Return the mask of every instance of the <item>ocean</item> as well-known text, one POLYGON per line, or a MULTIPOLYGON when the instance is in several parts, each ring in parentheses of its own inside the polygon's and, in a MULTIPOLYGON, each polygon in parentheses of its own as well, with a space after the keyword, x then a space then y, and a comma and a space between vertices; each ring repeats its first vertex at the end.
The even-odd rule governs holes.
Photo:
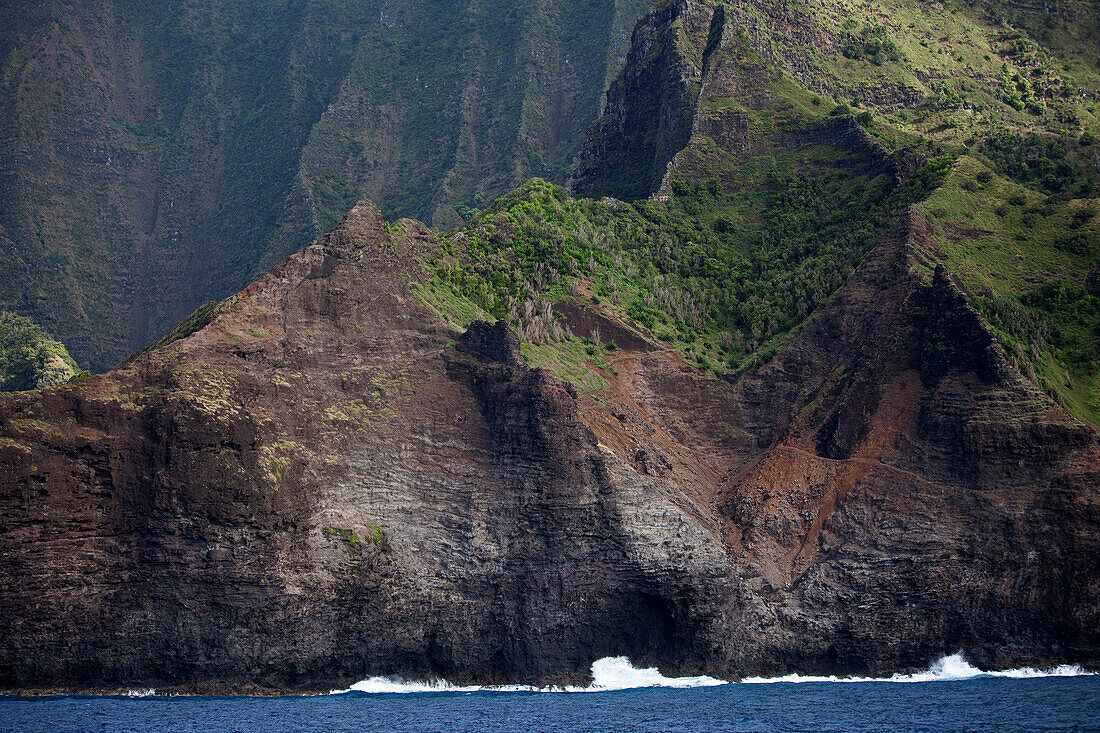
POLYGON ((305 697, 165 697, 146 689, 119 696, 0 697, 0 730, 52 733, 72 731, 214 731, 270 733, 276 731, 411 731, 458 733, 533 731, 591 733, 609 731, 688 733, 722 731, 756 733, 899 732, 1100 731, 1100 678, 1073 667, 983 673, 956 654, 937 661, 926 673, 882 679, 800 677, 753 679, 731 685, 708 677, 666 678, 655 670, 635 669, 624 657, 599 660, 593 666, 594 684, 584 689, 462 688, 441 683, 411 683, 375 678, 331 694, 305 697))

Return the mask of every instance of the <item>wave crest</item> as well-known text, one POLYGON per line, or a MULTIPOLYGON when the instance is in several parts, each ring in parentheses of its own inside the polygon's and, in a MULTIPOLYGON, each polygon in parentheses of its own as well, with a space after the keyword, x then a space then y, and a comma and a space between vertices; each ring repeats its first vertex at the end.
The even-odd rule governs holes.
MULTIPOLYGON (((608 657, 594 661, 591 668, 593 681, 589 686, 547 687, 542 688, 522 685, 494 686, 458 686, 444 680, 412 681, 386 677, 373 677, 356 683, 346 690, 334 691, 330 694, 362 693, 383 694, 504 692, 545 692, 568 693, 601 692, 655 687, 676 688, 692 688, 725 685, 726 681, 707 676, 689 677, 664 677, 657 668, 637 668, 625 657, 608 657)), ((1094 675, 1076 665, 1062 665, 1048 669, 1024 668, 1000 671, 984 671, 972 665, 959 652, 936 660, 927 671, 904 675, 896 674, 890 677, 846 677, 791 674, 778 677, 752 677, 742 680, 743 684, 797 683, 819 682, 910 683, 965 680, 980 677, 995 677, 1016 679, 1094 675)))
POLYGON ((1028 667, 1001 671, 984 671, 970 664, 961 652, 943 657, 935 661, 927 671, 910 674, 896 674, 884 678, 864 677, 812 676, 793 674, 777 677, 753 677, 744 679, 742 683, 753 684, 781 683, 832 682, 876 682, 907 683, 966 680, 981 677, 997 677, 1018 679, 1033 678, 1083 676, 1093 674, 1076 665, 1062 665, 1048 669, 1040 669, 1028 667))
POLYGON ((593 681, 590 686, 582 688, 568 688, 568 691, 585 692, 592 692, 654 687, 686 688, 715 686, 729 684, 725 681, 707 676, 685 677, 664 677, 657 668, 646 668, 640 669, 633 666, 627 657, 611 657, 598 660, 591 667, 593 681))
POLYGON ((545 687, 541 688, 521 685, 495 686, 458 686, 443 680, 421 681, 407 681, 396 678, 374 677, 356 683, 346 690, 335 691, 331 694, 341 694, 353 692, 384 694, 432 693, 449 692, 453 693, 492 692, 557 692, 561 693, 602 692, 653 687, 684 688, 713 686, 729 684, 725 681, 708 676, 688 677, 666 677, 656 668, 638 668, 633 666, 627 657, 608 657, 594 661, 591 667, 593 681, 589 686, 545 687))

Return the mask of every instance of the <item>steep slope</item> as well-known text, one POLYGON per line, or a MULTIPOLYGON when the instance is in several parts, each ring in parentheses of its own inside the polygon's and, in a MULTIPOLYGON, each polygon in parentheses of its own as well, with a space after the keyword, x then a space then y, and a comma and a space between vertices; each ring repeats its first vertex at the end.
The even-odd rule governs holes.
POLYGON ((473 329, 451 348, 452 335, 411 293, 406 278, 420 270, 414 256, 434 244, 431 234, 406 221, 410 235, 390 238, 376 209, 362 204, 325 240, 289 258, 196 333, 83 385, 6 398, 3 410, 4 578, 23 577, 21 588, 4 583, 3 685, 10 686, 110 686, 138 678, 195 689, 317 688, 373 673, 442 674, 462 679, 575 679, 594 653, 627 652, 670 665, 695 639, 673 624, 671 604, 688 605, 723 564, 721 549, 677 507, 674 486, 644 492, 645 481, 610 464, 578 417, 575 399, 563 382, 524 365, 506 327, 473 329), (65 631, 76 622, 85 628, 75 649, 65 631), (676 548, 660 549, 662 536, 683 536, 676 548), (665 561, 673 556, 683 575, 666 575, 665 561))
POLYGON ((628 39, 625 30, 648 6, 647 0, 592 5, 571 0, 462 6, 437 2, 287 0, 276 5, 202 0, 180 4, 146 3, 139 8, 52 0, 44 3, 8 3, 0 36, 0 140, 0 304, 45 326, 65 342, 81 362, 101 371, 160 336, 200 303, 230 294, 331 227, 364 194, 379 200, 389 216, 414 215, 446 226, 533 174, 564 181, 585 125, 598 114, 606 77, 618 70, 628 39))
MULTIPOLYGON (((643 161, 658 196, 640 201, 577 199, 544 181, 529 181, 457 230, 442 236, 409 219, 386 224, 377 208, 362 202, 328 236, 289 257, 239 295, 203 307, 162 343, 109 374, 37 392, 0 396, 0 685, 7 689, 317 690, 376 674, 545 683, 582 679, 594 658, 617 653, 682 674, 911 671, 960 648, 981 667, 1100 662, 1100 441, 1088 408, 1095 251, 1094 200, 1053 195, 1011 162, 834 111, 725 24, 734 6, 687 1, 660 6, 634 33, 641 46, 677 43, 678 53, 638 52, 617 82, 624 120, 647 121, 628 108, 631 99, 679 119, 685 96, 631 93, 631 79, 679 80, 684 58, 701 70, 690 135, 662 166, 643 161), (1017 252, 1066 282, 1047 294, 1025 271, 1017 252), (1073 356, 1075 386, 1053 384, 1048 370, 1073 356)), ((617 126, 599 123, 592 133, 612 154, 601 181, 614 181, 617 126)))
POLYGON ((185 690, 321 690, 371 674, 440 675, 457 680, 558 682, 581 679, 593 657, 618 653, 671 670, 719 674, 912 669, 960 647, 977 663, 995 666, 1073 661, 1097 665, 1100 462, 1096 434, 1024 384, 1000 357, 976 313, 942 270, 925 286, 913 254, 925 234, 908 219, 896 226, 817 320, 764 367, 727 381, 700 371, 614 315, 574 300, 569 322, 591 324, 625 344, 597 371, 605 385, 579 389, 525 362, 508 326, 475 322, 460 336, 432 311, 422 263, 464 243, 446 243, 408 219, 391 235, 375 208, 361 203, 326 239, 292 256, 220 309, 204 327, 101 378, 0 400, 3 504, 0 676, 6 689, 104 689, 137 684, 185 690))
POLYGON ((299 151, 319 113, 326 107, 350 59, 347 22, 353 13, 332 3, 284 3, 259 23, 260 8, 248 3, 192 3, 184 13, 173 3, 147 3, 136 9, 107 4, 52 2, 10 8, 16 21, 4 30, 5 61, 0 132, 5 142, 0 153, 0 263, 0 301, 59 335, 81 362, 99 370, 115 365, 124 355, 154 339, 204 300, 236 291, 256 260, 259 243, 274 224, 293 177, 299 151))
POLYGON ((591 128, 573 182, 573 190, 584 195, 611 195, 626 199, 644 198, 661 187, 669 160, 692 138, 696 155, 706 157, 710 145, 742 160, 768 151, 753 146, 764 145, 796 120, 784 119, 784 106, 817 106, 838 115, 857 114, 866 127, 874 120, 886 121, 892 130, 872 129, 887 145, 910 144, 914 135, 954 145, 996 149, 1015 134, 1040 132, 1059 137, 1060 157, 1081 160, 1086 164, 1075 171, 1078 195, 1096 195, 1098 180, 1090 143, 1100 132, 1097 103, 1100 98, 1100 14, 1093 3, 1066 1, 1053 10, 1024 3, 914 3, 903 0, 877 0, 856 5, 845 0, 794 4, 776 1, 731 2, 667 0, 637 25, 628 71, 609 90, 604 116, 591 128), (760 112, 778 103, 774 119, 761 119, 760 112))
POLYGON ((739 365, 745 351, 770 355, 775 349, 760 342, 790 334, 840 283, 898 212, 936 189, 917 216, 931 224, 933 244, 921 254, 926 280, 939 260, 955 270, 1017 367, 1078 417, 1100 426, 1100 303, 1087 285, 1100 255, 1100 168, 1095 159, 1096 50, 1075 46, 1096 29, 1095 8, 1070 4, 1064 9, 1080 26, 1047 48, 1034 39, 1049 37, 1036 18, 1021 10, 1020 26, 993 25, 983 9, 907 9, 896 3, 881 4, 893 53, 867 61, 846 45, 851 25, 809 6, 787 15, 773 7, 749 19, 742 4, 706 2, 666 3, 639 23, 628 68, 609 90, 606 114, 591 128, 572 183, 575 194, 635 199, 653 194, 685 223, 678 229, 704 260, 687 267, 651 257, 660 269, 703 284, 704 293, 736 301, 714 309, 710 335, 702 344, 706 364, 721 363, 732 349, 739 365), (940 83, 947 78, 978 78, 996 74, 1017 81, 1014 90, 1042 82, 1047 95, 1041 107, 1016 109, 1012 95, 945 100, 940 83), (917 41, 939 33, 962 34, 997 55, 926 60, 917 41), (714 341, 732 326, 735 342, 714 350, 714 341), (863 97, 863 112, 845 103, 849 94, 863 97), (794 56, 801 43, 815 50, 804 58, 794 56), (912 94, 901 94, 901 78, 914 85, 912 94), (813 91, 837 95, 833 103, 813 91), (679 120, 672 138, 668 120, 679 120), (866 94, 870 82, 882 93, 866 94))

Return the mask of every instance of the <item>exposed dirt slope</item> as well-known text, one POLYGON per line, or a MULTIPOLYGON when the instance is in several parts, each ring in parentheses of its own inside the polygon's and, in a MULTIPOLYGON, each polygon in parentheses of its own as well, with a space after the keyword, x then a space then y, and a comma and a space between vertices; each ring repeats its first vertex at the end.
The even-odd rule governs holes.
POLYGON ((679 672, 889 671, 925 666, 936 655, 963 649, 980 665, 1099 663, 1100 499, 1096 435, 1024 385, 995 355, 981 324, 942 270, 930 287, 920 283, 909 257, 920 226, 900 223, 815 322, 763 369, 723 381, 652 345, 618 354, 608 391, 583 393, 522 361, 517 340, 504 326, 476 323, 463 335, 445 328, 410 292, 435 236, 409 220, 395 237, 370 204, 360 204, 327 238, 289 257, 194 334, 137 358, 124 369, 74 385, 0 397, 0 578, 0 681, 5 689, 91 689, 138 685, 193 690, 326 689, 372 674, 441 675, 456 680, 558 682, 583 678, 593 658, 620 653, 679 672))

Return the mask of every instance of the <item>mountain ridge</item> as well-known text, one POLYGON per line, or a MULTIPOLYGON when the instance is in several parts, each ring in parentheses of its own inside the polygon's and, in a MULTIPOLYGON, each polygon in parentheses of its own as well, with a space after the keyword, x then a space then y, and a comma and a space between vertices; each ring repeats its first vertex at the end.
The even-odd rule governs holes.
POLYGON ((671 350, 641 343, 601 369, 609 388, 583 391, 523 362, 518 340, 505 325, 474 324, 460 336, 415 294, 438 236, 408 220, 390 234, 376 209, 364 203, 322 241, 290 257, 197 332, 139 357, 123 370, 58 389, 4 396, 0 419, 5 457, 5 576, 17 567, 37 569, 0 597, 8 624, 2 669, 8 689, 82 690, 137 683, 185 691, 314 690, 377 674, 444 676, 457 681, 558 683, 583 679, 593 655, 621 654, 674 671, 733 676, 791 671, 884 672, 918 669, 949 647, 986 667, 1095 662, 1095 608, 1098 444, 1096 434, 1029 389, 972 334, 982 326, 942 268, 926 287, 913 264, 912 225, 899 224, 820 318, 768 364, 730 381, 707 376, 671 350), (57 571, 59 562, 90 571, 79 577, 134 576, 121 597, 111 586, 57 571), (838 374, 816 363, 840 358, 842 379, 805 392, 803 373, 838 374), (53 627, 81 622, 88 644, 65 652, 53 627), (925 354, 929 338, 973 356, 945 361, 925 354), (265 635, 264 663, 239 640, 241 632, 265 635), (45 517, 27 514, 35 486, 39 500, 63 503, 45 517), (26 604, 27 594, 55 599, 48 621, 26 604), (873 314, 898 340, 884 343, 879 326, 850 327, 873 314), (111 508, 89 527, 89 500, 111 508), (44 532, 68 538, 62 542, 19 541, 44 532), (118 624, 144 630, 119 642, 118 624), (484 608, 468 628, 465 603, 484 608), (838 333, 856 345, 838 351, 838 333))
POLYGON ((648 0, 624 0, 600 7, 563 0, 461 7, 426 0, 400 3, 376 0, 363 7, 340 0, 286 0, 271 8, 253 3, 198 2, 182 13, 174 5, 153 2, 133 14, 113 4, 86 6, 58 0, 11 8, 0 43, 3 60, 0 179, 0 304, 58 334, 81 362, 100 372, 155 340, 203 302, 225 298, 328 230, 364 195, 377 199, 391 217, 414 215, 447 227, 463 221, 455 207, 467 213, 533 174, 564 179, 585 124, 599 112, 603 80, 615 71, 628 40, 622 30, 646 9, 648 0))
MULTIPOLYGON (((1050 179, 1013 168, 1014 142, 995 159, 942 138, 923 139, 883 118, 829 105, 730 33, 712 33, 719 4, 688 0, 659 6, 634 37, 680 44, 675 54, 637 53, 613 87, 605 114, 645 126, 622 105, 653 101, 624 91, 632 78, 673 79, 684 60, 707 68, 702 90, 751 81, 730 97, 654 95, 673 117, 693 119, 686 144, 644 180, 657 194, 637 200, 577 198, 547 181, 529 180, 456 229, 443 234, 409 218, 388 223, 375 205, 360 201, 330 233, 285 258, 237 295, 203 308, 164 341, 109 373, 35 392, 0 394, 0 617, 0 686, 10 691, 78 691, 154 687, 163 692, 299 692, 335 689, 376 674, 484 683, 560 684, 584 681, 595 658, 622 655, 675 675, 880 674, 917 670, 958 649, 982 669, 1100 663, 1100 442, 1088 399, 1097 374, 1087 338, 1097 313, 1087 280, 1098 239, 1087 177, 1064 176, 1044 146, 1050 179), (669 8, 697 16, 693 31, 677 28, 669 8)), ((596 123, 588 151, 638 130, 596 123)), ((1065 166, 1082 165, 1078 150, 1065 150, 1065 166)))

